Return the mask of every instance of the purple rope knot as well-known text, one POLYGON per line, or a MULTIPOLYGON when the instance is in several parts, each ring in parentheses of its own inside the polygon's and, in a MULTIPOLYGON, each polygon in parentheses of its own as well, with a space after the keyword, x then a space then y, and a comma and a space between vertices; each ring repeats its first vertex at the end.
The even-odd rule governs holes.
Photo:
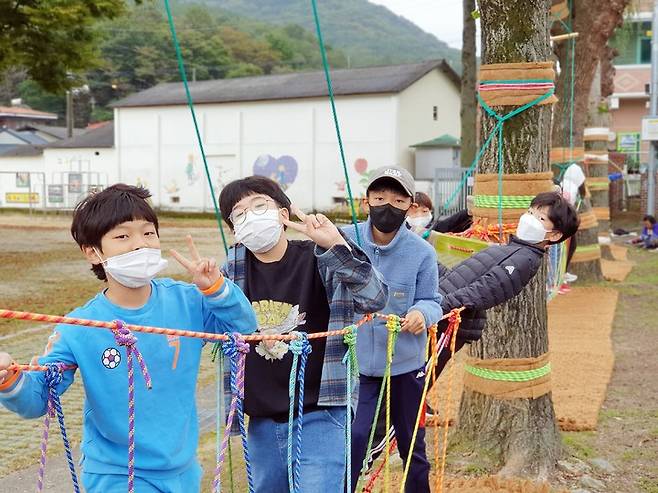
POLYGON ((229 335, 229 339, 223 342, 222 347, 224 354, 230 358, 236 358, 239 353, 247 354, 250 350, 250 346, 244 339, 242 335, 234 332, 229 335))
POLYGON ((147 389, 152 389, 152 381, 145 362, 139 350, 136 345, 137 339, 135 335, 127 328, 125 326, 124 322, 120 320, 114 320, 115 328, 112 329, 117 345, 126 347, 128 367, 129 371, 129 385, 131 384, 132 362, 133 356, 136 358, 140 366, 141 371, 144 378, 147 389))
POLYGON ((301 355, 308 356, 312 351, 312 347, 310 344, 307 333, 303 332, 293 332, 294 339, 289 343, 289 349, 293 355, 301 355))

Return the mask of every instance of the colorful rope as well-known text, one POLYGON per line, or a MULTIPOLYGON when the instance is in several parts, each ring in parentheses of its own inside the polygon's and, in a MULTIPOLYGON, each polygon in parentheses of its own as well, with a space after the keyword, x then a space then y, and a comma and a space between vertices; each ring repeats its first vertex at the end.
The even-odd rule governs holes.
POLYGON ((352 480, 351 470, 352 462, 351 446, 352 442, 352 402, 353 382, 358 379, 359 373, 358 361, 356 353, 357 333, 357 327, 354 325, 347 327, 348 331, 344 336, 344 342, 347 346, 347 351, 343 359, 343 363, 346 364, 347 383, 346 384, 347 405, 346 414, 346 464, 347 470, 346 481, 347 489, 351 488, 352 480))
POLYGON ((222 468, 225 458, 234 417, 237 413, 244 452, 249 492, 253 492, 253 478, 249 456, 243 409, 245 368, 246 356, 250 349, 243 336, 237 333, 232 333, 228 341, 223 344, 222 349, 225 355, 230 359, 230 383, 232 396, 227 421, 215 471, 213 486, 213 491, 219 493, 222 468))
POLYGON ((63 377, 64 365, 56 364, 47 364, 44 377, 48 390, 48 397, 46 413, 44 417, 42 438, 40 447, 41 453, 37 484, 37 492, 41 493, 43 489, 46 463, 47 459, 47 448, 49 433, 50 422, 53 417, 57 416, 64 446, 65 453, 73 485, 74 492, 79 493, 80 489, 73 459, 70 443, 68 439, 65 424, 63 411, 57 387, 62 381, 63 377))
POLYGON ((551 371, 551 364, 547 362, 547 364, 539 368, 531 370, 517 370, 513 371, 509 370, 493 370, 484 368, 476 367, 466 364, 464 368, 469 373, 480 378, 490 380, 510 382, 525 382, 537 379, 548 375, 551 371))
POLYGON ((147 389, 152 389, 152 383, 148 370, 140 352, 136 347, 137 339, 126 326, 125 328, 123 321, 117 320, 114 323, 115 327, 113 331, 117 345, 126 347, 128 374, 128 493, 134 493, 135 463, 135 393, 134 364, 133 359, 136 358, 140 366, 146 385, 147 389))
POLYGON ((312 348, 310 344, 306 333, 300 332, 295 332, 296 338, 289 344, 289 349, 293 355, 293 361, 290 375, 289 388, 289 398, 290 400, 287 445, 287 458, 288 476, 290 491, 294 493, 300 491, 300 466, 303 424, 304 384, 306 364, 308 359, 308 355, 312 352, 312 348), (297 384, 299 387, 297 405, 297 422, 295 427, 294 422, 295 394, 297 384), (293 442, 296 436, 296 446, 293 460, 293 442), (296 371, 299 364, 299 372, 296 371))

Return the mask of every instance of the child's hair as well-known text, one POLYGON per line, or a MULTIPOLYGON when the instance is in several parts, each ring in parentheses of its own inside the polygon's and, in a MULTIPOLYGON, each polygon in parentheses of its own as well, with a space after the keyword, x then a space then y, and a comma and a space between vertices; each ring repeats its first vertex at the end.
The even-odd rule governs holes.
POLYGON ((266 195, 272 198, 277 204, 279 208, 285 208, 290 212, 291 202, 279 185, 275 181, 263 176, 254 175, 246 178, 236 180, 231 182, 224 187, 220 193, 219 202, 220 211, 225 222, 233 229, 234 227, 230 218, 233 209, 240 200, 251 195, 260 194, 266 195))
POLYGON ((391 178, 386 177, 377 180, 370 185, 366 192, 366 197, 372 192, 379 192, 388 191, 392 192, 397 193, 406 197, 409 197, 409 194, 400 183, 396 180, 391 178))
POLYGON ((651 224, 654 225, 656 224, 656 220, 654 216, 650 215, 645 215, 643 219, 643 221, 647 221, 651 224))
POLYGON ((554 230, 561 232, 562 236, 558 241, 548 242, 552 244, 564 241, 574 235, 577 231, 580 224, 580 220, 574 207, 560 194, 556 192, 545 192, 537 195, 531 202, 530 207, 534 207, 539 208, 544 207, 548 208, 548 217, 554 226, 554 230))
POLYGON ((419 205, 421 207, 426 207, 432 211, 433 211, 433 204, 430 198, 426 193, 420 192, 416 192, 415 197, 415 203, 419 205))
MULTIPOLYGON (((113 185, 97 193, 91 194, 82 200, 75 208, 71 228, 71 233, 74 239, 81 249, 86 246, 95 247, 102 252, 101 239, 106 233, 122 223, 139 219, 147 221, 154 225, 157 233, 159 227, 156 213, 147 201, 151 197, 151 193, 145 188, 122 184, 113 185)), ((92 265, 92 270, 98 279, 105 281, 107 277, 101 264, 92 265)))

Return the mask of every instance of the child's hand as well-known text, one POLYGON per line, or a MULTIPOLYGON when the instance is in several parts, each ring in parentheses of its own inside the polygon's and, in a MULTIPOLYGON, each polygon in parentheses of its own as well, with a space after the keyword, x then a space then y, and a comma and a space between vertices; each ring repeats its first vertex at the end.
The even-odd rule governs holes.
POLYGON ((4 383, 4 382, 14 373, 6 369, 13 364, 13 360, 9 354, 4 352, 0 352, 0 385, 4 383))
POLYGON ((338 244, 347 245, 346 241, 342 236, 336 227, 327 217, 322 214, 305 214, 294 205, 290 207, 294 215, 298 217, 304 224, 298 223, 282 218, 283 224, 294 230, 304 234, 322 248, 328 250, 338 244))
POLYGON ((222 276, 218 266, 216 260, 212 258, 201 258, 195 246, 191 236, 187 235, 186 239, 192 260, 189 260, 180 254, 175 249, 170 250, 171 255, 191 274, 193 283, 201 290, 206 290, 215 284, 222 276))
POLYGON ((421 334, 422 332, 426 330, 426 325, 424 317, 422 313, 416 309, 412 311, 408 312, 406 316, 402 319, 401 326, 402 330, 409 332, 415 335, 421 334))

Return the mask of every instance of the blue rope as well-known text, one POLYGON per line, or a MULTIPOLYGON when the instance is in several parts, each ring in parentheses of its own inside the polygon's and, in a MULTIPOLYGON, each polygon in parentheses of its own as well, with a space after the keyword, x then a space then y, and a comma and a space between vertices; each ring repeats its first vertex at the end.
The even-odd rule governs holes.
POLYGON ((49 397, 56 412, 60 428, 69 469, 75 493, 80 493, 80 489, 71 450, 71 447, 68 439, 65 425, 64 416, 59 394, 56 388, 61 382, 63 377, 63 371, 60 365, 56 364, 47 364, 48 368, 45 373, 45 381, 48 387, 49 397))
POLYGON ((304 394, 304 389, 305 371, 308 357, 312 350, 307 334, 303 332, 294 332, 295 338, 290 343, 289 348, 293 356, 293 365, 291 371, 289 391, 290 403, 288 438, 288 467, 289 487, 291 492, 295 493, 300 490, 300 465, 302 441, 304 394), (295 380, 299 385, 299 390, 297 402, 298 416, 297 414, 295 457, 293 462, 292 449, 292 443, 294 439, 294 422, 295 380), (299 363, 299 371, 297 375, 298 361, 299 363))

